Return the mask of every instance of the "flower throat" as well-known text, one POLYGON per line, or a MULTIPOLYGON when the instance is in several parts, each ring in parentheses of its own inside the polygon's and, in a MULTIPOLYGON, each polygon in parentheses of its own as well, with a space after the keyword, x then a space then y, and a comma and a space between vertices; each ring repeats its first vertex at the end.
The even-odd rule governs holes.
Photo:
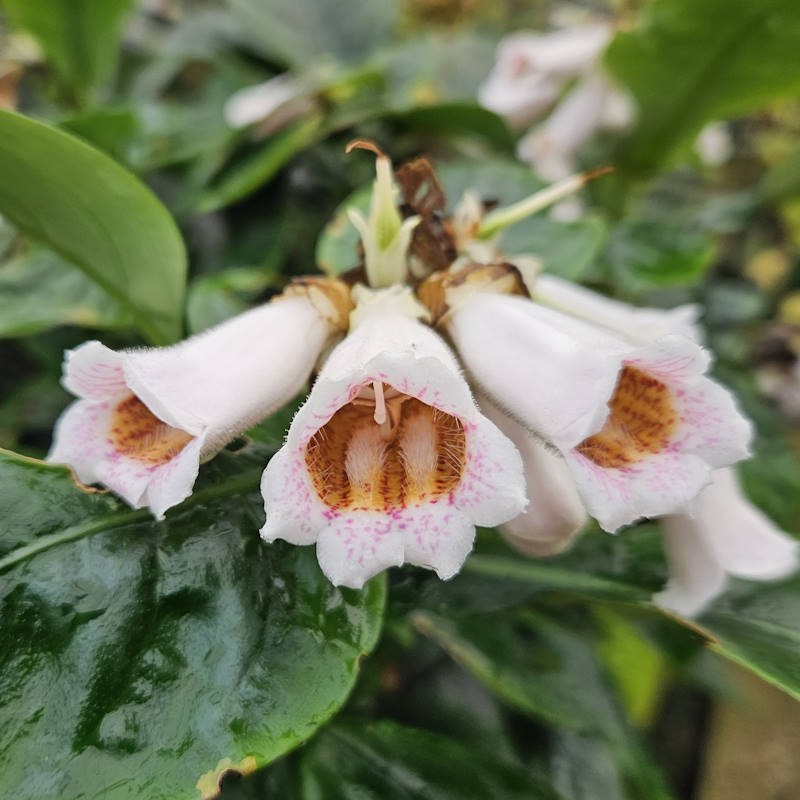
POLYGON ((458 486, 465 468, 466 437, 460 420, 398 391, 389 385, 377 381, 363 386, 352 401, 338 410, 328 422, 314 434, 307 446, 305 460, 317 494, 329 507, 344 510, 368 509, 381 511, 427 502, 451 491, 458 486))

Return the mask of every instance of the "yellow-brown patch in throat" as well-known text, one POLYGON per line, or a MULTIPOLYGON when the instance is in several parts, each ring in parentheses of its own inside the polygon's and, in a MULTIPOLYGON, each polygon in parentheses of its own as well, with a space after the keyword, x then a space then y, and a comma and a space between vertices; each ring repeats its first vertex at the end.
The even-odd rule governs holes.
POLYGON ((172 427, 156 417, 136 395, 130 395, 118 404, 112 415, 109 433, 109 438, 116 450, 124 455, 149 465, 158 466, 166 463, 180 453, 193 437, 185 431, 172 427))
POLYGON ((624 366, 620 375, 612 397, 609 402, 610 413, 602 429, 579 444, 576 449, 585 457, 602 468, 620 468, 639 461, 666 448, 677 424, 678 417, 669 388, 663 382, 636 367, 624 366))
POLYGON ((384 511, 432 500, 457 488, 464 472, 466 460, 466 436, 460 420, 383 384, 377 390, 382 397, 360 397, 344 406, 312 437, 307 446, 305 460, 316 492, 328 507, 344 510, 368 509, 384 511), (377 421, 385 404, 383 424, 377 421))

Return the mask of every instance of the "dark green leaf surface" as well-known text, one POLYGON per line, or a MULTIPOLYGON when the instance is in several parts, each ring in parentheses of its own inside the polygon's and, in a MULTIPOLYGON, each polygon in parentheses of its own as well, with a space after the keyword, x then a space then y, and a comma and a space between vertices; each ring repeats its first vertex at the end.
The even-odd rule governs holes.
POLYGON ((456 660, 511 706, 561 727, 589 731, 603 731, 611 735, 618 733, 619 718, 602 678, 590 641, 568 633, 545 618, 518 612, 503 612, 494 616, 483 615, 455 620, 420 611, 413 616, 414 627, 443 647, 456 660))
POLYGON ((79 267, 134 316, 134 321, 152 342, 162 344, 178 338, 186 271, 186 257, 182 239, 169 213, 144 185, 104 154, 69 135, 19 115, 4 111, 0 113, 0 212, 25 233, 44 242, 79 267))
POLYGON ((607 52, 606 63, 616 78, 631 90, 638 104, 638 122, 631 137, 619 150, 620 162, 638 170, 651 168, 665 161, 675 148, 697 133, 705 122, 759 109, 775 98, 793 95, 800 87, 800 59, 797 44, 800 39, 800 7, 795 0, 703 0, 651 0, 643 7, 636 30, 618 35, 607 52))
POLYGON ((0 664, 0 785, 3 796, 28 799, 139 798, 171 800, 213 795, 220 772, 229 767, 249 773, 304 740, 339 708, 353 685, 360 657, 374 646, 380 627, 384 594, 383 579, 372 581, 363 592, 335 589, 319 571, 313 549, 261 544, 257 532, 263 513, 257 487, 266 454, 253 449, 220 456, 205 468, 195 495, 158 525, 146 511, 132 511, 108 494, 78 490, 66 470, 5 452, 0 458, 2 534, 0 541, 0 625, 3 641, 0 664))
POLYGON ((34 247, 0 266, 0 337, 18 337, 32 334, 60 325, 74 325, 89 328, 112 328, 130 325, 130 318, 109 295, 79 270, 52 252, 40 247, 34 247))
POLYGON ((468 748, 445 736, 387 722, 338 724, 325 729, 303 756, 303 800, 456 800, 485 800, 489 798, 508 800, 558 800, 559 795, 540 778, 512 762, 503 761, 494 756, 491 742, 487 742, 485 750, 468 748))
POLYGON ((627 800, 630 796, 625 790, 624 777, 615 759, 613 751, 608 742, 598 737, 582 735, 569 731, 560 731, 553 734, 551 761, 555 784, 566 800, 627 800))
POLYGON ((119 40, 123 18, 134 4, 133 0, 29 0, 3 0, 3 5, 16 25, 30 32, 37 40, 45 54, 65 81, 80 94, 103 83, 112 74, 119 52, 119 40))
POLYGON ((572 630, 536 613, 523 610, 445 620, 429 612, 416 612, 413 617, 415 627, 442 647, 458 662, 510 706, 558 728, 600 736, 611 745, 622 768, 644 798, 668 800, 671 796, 658 772, 625 722, 617 700, 612 693, 597 659, 591 629, 572 630))

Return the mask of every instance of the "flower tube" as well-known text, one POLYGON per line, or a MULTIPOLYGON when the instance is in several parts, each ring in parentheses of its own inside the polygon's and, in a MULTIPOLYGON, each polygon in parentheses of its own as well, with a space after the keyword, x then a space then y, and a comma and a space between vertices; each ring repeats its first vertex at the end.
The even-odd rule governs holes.
POLYGON ((326 343, 336 331, 336 304, 349 303, 346 287, 337 282, 311 281, 308 285, 293 287, 283 296, 173 346, 114 351, 92 340, 65 354, 63 386, 79 398, 68 407, 57 423, 48 461, 69 464, 83 483, 103 483, 135 508, 148 506, 159 520, 167 509, 183 501, 191 492, 202 459, 210 458, 236 435, 284 405, 302 388, 326 343))
POLYGON ((558 554, 568 547, 588 521, 588 515, 578 492, 570 470, 564 459, 484 396, 477 398, 482 411, 513 443, 521 455, 524 468, 529 507, 513 519, 498 526, 499 532, 514 549, 530 557, 543 557, 558 554))
POLYGON ((782 531, 743 495, 733 469, 720 469, 713 472, 712 482, 687 509, 689 513, 663 517, 661 525, 670 574, 666 588, 653 598, 658 605, 686 616, 695 616, 725 589, 728 575, 754 580, 772 580, 787 576, 798 568, 798 542, 782 531))
POLYGON ((268 543, 279 538, 298 545, 316 544, 320 566, 334 584, 358 588, 383 569, 406 562, 435 570, 443 580, 455 575, 473 546, 475 525, 493 526, 517 516, 527 505, 521 460, 512 443, 478 410, 451 351, 436 333, 399 308, 412 302, 409 291, 387 290, 372 295, 373 302, 360 303, 352 316, 355 328, 330 354, 304 406, 296 413, 285 444, 268 465, 261 480, 267 520, 260 534, 268 543))
POLYGON ((610 532, 643 516, 658 516, 676 511, 692 499, 708 481, 711 468, 725 466, 748 456, 750 425, 738 411, 729 393, 704 375, 709 363, 708 353, 685 337, 669 336, 639 347, 598 327, 538 305, 525 298, 475 290, 452 304, 442 321, 468 371, 487 394, 526 427, 557 447, 566 459, 588 511, 610 532))
POLYGON ((531 290, 531 296, 536 301, 594 324, 599 325, 624 336, 633 342, 642 344, 651 342, 665 335, 680 335, 699 343, 704 339, 697 321, 701 308, 695 304, 686 304, 670 309, 641 308, 605 296, 567 280, 548 274, 541 274, 536 277, 531 290))

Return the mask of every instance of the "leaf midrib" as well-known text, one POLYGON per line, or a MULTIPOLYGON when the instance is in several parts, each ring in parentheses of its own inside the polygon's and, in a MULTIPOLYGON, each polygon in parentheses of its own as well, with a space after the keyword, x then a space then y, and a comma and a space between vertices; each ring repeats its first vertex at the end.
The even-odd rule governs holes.
MULTIPOLYGON (((37 555, 60 545, 137 522, 155 521, 149 511, 145 509, 121 511, 90 522, 68 527, 39 538, 29 544, 18 548, 0 559, 0 572, 7 570, 37 555)), ((181 510, 187 509, 206 501, 254 490, 258 488, 263 468, 260 467, 242 472, 219 484, 196 491, 177 508, 181 510)))

